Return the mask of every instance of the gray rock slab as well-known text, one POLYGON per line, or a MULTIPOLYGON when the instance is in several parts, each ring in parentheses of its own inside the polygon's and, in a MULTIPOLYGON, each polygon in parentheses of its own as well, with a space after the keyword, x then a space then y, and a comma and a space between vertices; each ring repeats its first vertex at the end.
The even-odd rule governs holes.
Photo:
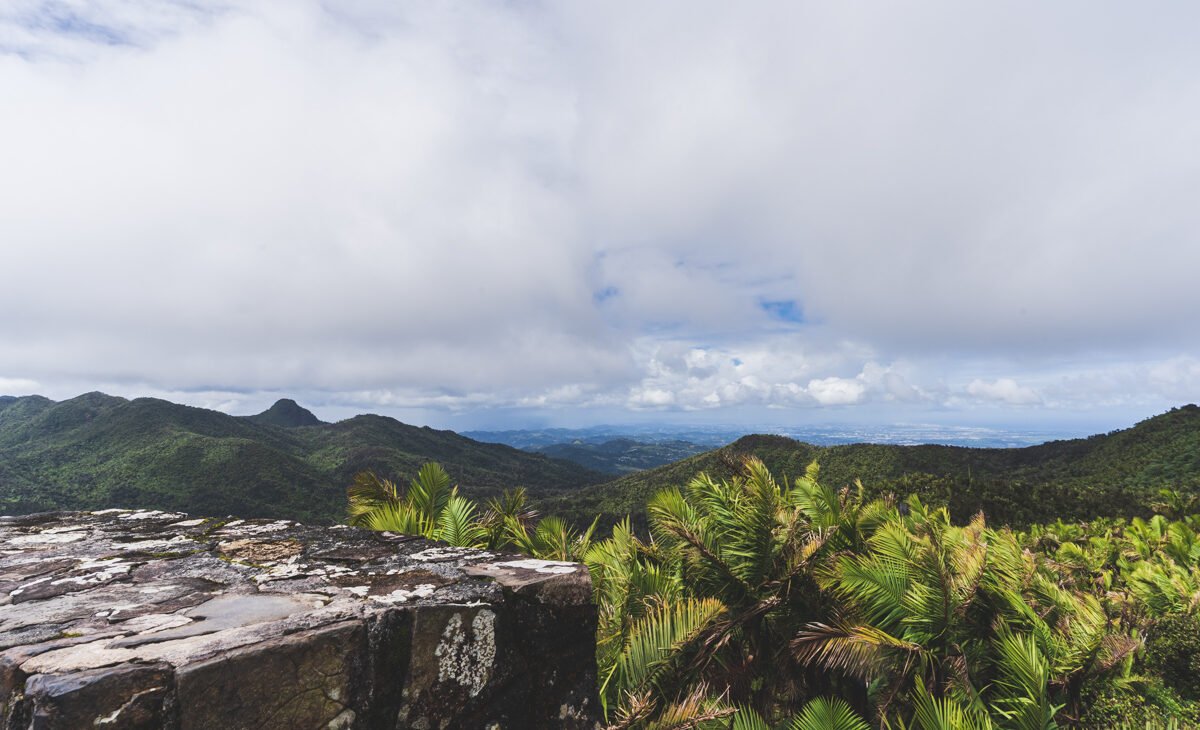
POLYGON ((452 547, 410 537, 341 527, 312 527, 289 521, 193 518, 183 514, 144 510, 0 517, 0 728, 393 728, 594 728, 597 716, 594 638, 596 619, 588 573, 583 566, 452 547))

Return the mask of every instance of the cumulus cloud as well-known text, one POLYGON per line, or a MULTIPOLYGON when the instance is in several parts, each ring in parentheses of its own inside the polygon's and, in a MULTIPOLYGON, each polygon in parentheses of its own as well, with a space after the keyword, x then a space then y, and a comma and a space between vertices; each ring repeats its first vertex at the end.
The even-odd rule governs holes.
POLYGON ((1074 408, 1113 383, 1139 403, 1197 397, 1196 359, 1200 214, 1188 194, 1200 181, 1200 90, 1189 72, 1200 60, 1191 32, 1200 9, 1178 6, 1156 13, 1083 3, 899 4, 869 10, 819 3, 614 3, 418 5, 359 0, 226 0, 207 2, 16 0, 0 7, 0 94, 17 114, 0 115, 0 242, 5 286, 0 288, 0 390, 91 388, 169 394, 238 411, 285 392, 336 406, 423 410, 601 408, 719 412, 734 407, 964 408, 986 402, 1074 408), (1065 372, 1073 358, 1113 362, 1107 376, 1065 372))
POLYGON ((875 361, 869 348, 847 342, 833 343, 814 338, 805 342, 795 339, 787 341, 753 339, 720 346, 697 348, 684 343, 647 339, 635 351, 647 374, 629 393, 628 404, 634 408, 670 406, 692 411, 709 411, 747 406, 801 409, 885 402, 933 403, 937 396, 908 381, 910 367, 903 363, 885 365, 875 361))
POLYGON ((829 377, 821 379, 815 379, 809 382, 807 391, 820 405, 845 405, 857 403, 861 400, 866 390, 862 382, 856 379, 829 377))
POLYGON ((997 401, 1014 405, 1028 405, 1040 403, 1042 399, 1034 389, 1018 384, 1013 378, 1000 378, 993 381, 987 381, 976 379, 970 382, 966 388, 966 392, 971 396, 985 400, 997 401))

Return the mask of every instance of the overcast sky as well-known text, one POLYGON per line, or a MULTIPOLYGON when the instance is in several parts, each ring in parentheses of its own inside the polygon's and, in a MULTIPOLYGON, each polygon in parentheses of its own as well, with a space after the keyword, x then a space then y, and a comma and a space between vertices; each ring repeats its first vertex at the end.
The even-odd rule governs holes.
POLYGON ((1200 397, 1200 5, 1192 3, 1004 2, 835 3, 623 2, 402 3, 392 0, 5 0, 0 5, 0 393, 153 395, 242 414, 289 395, 328 419, 368 411, 451 428, 636 421, 805 424, 823 421, 1072 424, 1086 432, 1120 426, 1200 397))

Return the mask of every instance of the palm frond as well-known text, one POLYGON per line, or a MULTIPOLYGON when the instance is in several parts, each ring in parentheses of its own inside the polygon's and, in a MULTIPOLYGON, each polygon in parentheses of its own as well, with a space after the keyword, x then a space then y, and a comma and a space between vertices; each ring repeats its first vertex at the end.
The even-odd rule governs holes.
POLYGON ((453 546, 464 547, 483 547, 486 543, 487 531, 475 521, 475 505, 472 501, 453 493, 438 517, 435 537, 453 546))
POLYGON ((870 726, 841 698, 820 698, 810 700, 800 713, 788 724, 788 730, 870 730, 870 726))
POLYGON ((640 692, 655 684, 660 675, 673 663, 680 661, 682 652, 702 631, 725 613, 727 609, 719 600, 710 599, 684 599, 677 603, 661 607, 647 615, 633 626, 626 647, 617 660, 614 675, 614 684, 609 691, 624 692, 640 692))
POLYGON ((722 720, 736 714, 736 708, 730 706, 720 699, 709 696, 709 690, 706 685, 700 684, 684 697, 664 708, 657 718, 646 726, 646 730, 717 730, 728 726, 728 722, 722 720))
POLYGON ((890 654, 904 654, 921 655, 924 651, 920 645, 897 638, 874 626, 866 624, 830 624, 812 623, 792 641, 792 649, 797 659, 803 662, 814 662, 826 668, 868 681, 879 673, 890 654))
POLYGON ((422 534, 432 537, 442 511, 456 490, 451 487, 449 476, 442 466, 434 461, 421 466, 415 478, 411 481, 406 496, 407 501, 413 506, 422 519, 422 534))
POLYGON ((420 534, 422 524, 421 517, 413 507, 405 501, 380 505, 362 516, 362 526, 372 530, 393 532, 401 534, 420 534))
POLYGON ((1054 717, 1059 708, 1051 703, 1048 691, 1050 672, 1049 664, 1039 648, 1035 636, 1015 634, 1003 629, 997 645, 999 678, 996 684, 997 698, 994 702, 996 709, 1015 730, 1048 730, 1057 726, 1054 717))
POLYGON ((356 474, 347 490, 348 502, 348 523, 355 526, 366 526, 366 516, 374 510, 384 505, 398 503, 402 498, 396 483, 382 478, 372 471, 361 471, 356 474))
POLYGON ((772 730, 771 726, 763 719, 761 715, 751 708, 747 707, 739 707, 733 715, 731 719, 732 725, 730 730, 772 730))
POLYGON ((973 708, 968 704, 951 695, 947 695, 939 698, 930 693, 923 683, 918 679, 913 695, 913 723, 904 727, 914 730, 993 730, 994 726, 990 717, 984 712, 973 708))

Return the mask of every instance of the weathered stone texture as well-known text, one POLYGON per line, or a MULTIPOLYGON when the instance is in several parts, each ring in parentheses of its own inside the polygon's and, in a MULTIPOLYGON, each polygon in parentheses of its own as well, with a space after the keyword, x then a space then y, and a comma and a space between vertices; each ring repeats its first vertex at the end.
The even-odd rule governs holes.
POLYGON ((11 729, 168 728, 172 730, 256 728, 413 728, 422 730, 596 727, 594 651, 595 613, 587 571, 580 566, 449 547, 409 537, 344 528, 317 528, 286 521, 189 519, 186 515, 149 511, 110 510, 0 518, 0 727, 11 729))

